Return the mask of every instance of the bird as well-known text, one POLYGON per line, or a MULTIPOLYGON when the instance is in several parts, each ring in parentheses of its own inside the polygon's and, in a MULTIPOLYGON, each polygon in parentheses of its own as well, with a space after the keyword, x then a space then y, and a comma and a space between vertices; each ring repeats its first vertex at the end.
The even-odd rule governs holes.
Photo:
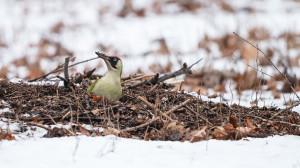
POLYGON ((105 76, 99 78, 92 83, 87 90, 88 94, 99 96, 103 98, 111 99, 117 101, 122 97, 121 77, 122 71, 122 62, 120 58, 116 56, 108 56, 102 53, 96 52, 97 55, 104 60, 108 70, 105 76))

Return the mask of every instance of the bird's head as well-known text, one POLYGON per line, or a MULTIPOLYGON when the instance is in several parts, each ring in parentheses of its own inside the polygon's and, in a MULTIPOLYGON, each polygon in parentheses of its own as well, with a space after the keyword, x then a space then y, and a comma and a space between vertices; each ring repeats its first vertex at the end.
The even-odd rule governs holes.
POLYGON ((121 76, 122 72, 122 62, 120 58, 116 56, 107 56, 104 54, 97 52, 96 53, 97 55, 104 60, 107 66, 109 72, 110 71, 117 73, 121 76))

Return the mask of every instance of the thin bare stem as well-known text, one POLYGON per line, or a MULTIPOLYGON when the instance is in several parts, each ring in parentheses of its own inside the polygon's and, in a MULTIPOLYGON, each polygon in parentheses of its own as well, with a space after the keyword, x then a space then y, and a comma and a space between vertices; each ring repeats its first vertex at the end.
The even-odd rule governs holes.
MULTIPOLYGON (((145 123, 138 126, 133 127, 123 130, 125 131, 129 131, 127 132, 132 131, 133 131, 139 128, 145 127, 160 119, 159 115, 158 117, 155 118, 145 123)), ((189 100, 191 99, 188 99, 181 104, 174 108, 170 110, 165 113, 164 114, 168 115, 172 113, 180 108, 184 106, 191 101, 189 100)))
POLYGON ((234 32, 232 33, 234 34, 242 40, 246 42, 251 45, 251 46, 255 48, 263 54, 268 60, 272 65, 279 73, 282 77, 284 77, 286 81, 287 81, 294 93, 298 99, 299 101, 300 99, 300 98, 296 92, 294 88, 290 82, 287 78, 286 75, 283 74, 276 66, 271 60, 270 57, 267 56, 261 49, 254 45, 252 43, 245 39, 240 36, 234 32))

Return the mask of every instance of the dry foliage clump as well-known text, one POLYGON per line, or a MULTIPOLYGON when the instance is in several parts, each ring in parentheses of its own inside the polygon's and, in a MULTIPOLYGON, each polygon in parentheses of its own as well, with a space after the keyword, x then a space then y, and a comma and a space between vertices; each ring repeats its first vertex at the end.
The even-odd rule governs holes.
POLYGON ((209 101, 203 101, 198 97, 183 93, 169 90, 167 84, 161 84, 154 86, 149 86, 143 85, 129 90, 127 86, 123 86, 123 96, 119 102, 107 100, 95 102, 91 96, 86 93, 87 86, 84 84, 77 86, 74 90, 53 85, 30 85, 22 83, 18 84, 12 83, 5 81, 0 81, 0 99, 5 101, 7 105, 1 104, 1 108, 9 107, 12 111, 0 113, 0 117, 9 119, 12 121, 23 123, 28 128, 35 126, 46 129, 48 132, 44 137, 50 137, 73 136, 80 134, 88 136, 97 136, 113 134, 122 137, 150 140, 162 140, 185 141, 193 142, 210 139, 237 140, 246 137, 264 137, 274 135, 282 135, 287 134, 300 135, 300 115, 294 112, 289 109, 281 110, 275 107, 267 108, 266 107, 260 108, 255 106, 251 108, 244 107, 237 105, 230 106, 224 103, 216 103, 209 101), (73 126, 69 129, 59 127, 57 124, 70 124, 73 126), (89 124, 94 129, 87 129, 82 125, 89 124), (105 128, 103 131, 99 131, 99 127, 105 128), (57 125, 50 129, 49 125, 57 125))

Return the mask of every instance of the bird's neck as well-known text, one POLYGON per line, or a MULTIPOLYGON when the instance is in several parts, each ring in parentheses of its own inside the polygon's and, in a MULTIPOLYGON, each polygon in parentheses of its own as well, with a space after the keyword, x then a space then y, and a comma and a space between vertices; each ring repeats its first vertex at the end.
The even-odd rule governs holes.
POLYGON ((116 79, 118 81, 122 80, 121 79, 121 75, 120 72, 116 71, 108 71, 106 75, 104 76, 105 78, 116 79))

